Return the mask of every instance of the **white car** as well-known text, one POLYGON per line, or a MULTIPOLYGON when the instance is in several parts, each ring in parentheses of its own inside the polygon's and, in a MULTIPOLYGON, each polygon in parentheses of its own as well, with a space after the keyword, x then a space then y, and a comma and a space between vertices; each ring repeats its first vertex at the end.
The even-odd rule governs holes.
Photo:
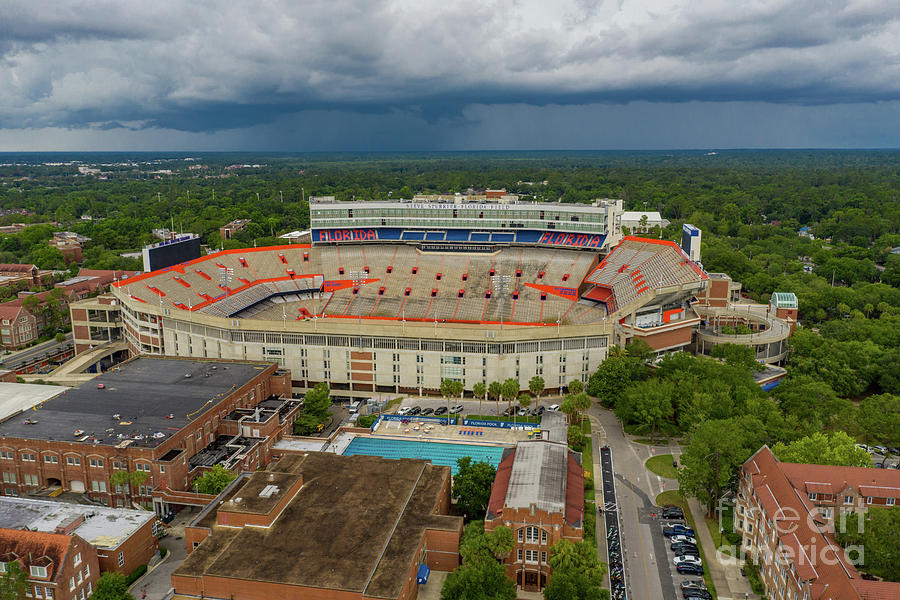
POLYGON ((558 411, 560 407, 560 405, 558 404, 553 404, 548 407, 548 410, 554 411, 558 411))
POLYGON ((702 566, 702 562, 700 558, 696 556, 688 555, 681 556, 676 556, 673 561, 676 566, 686 564, 691 564, 697 566, 702 566))
POLYGON ((397 414, 401 415, 405 415, 413 408, 409 406, 405 406, 400 408, 397 412, 397 414))
POLYGON ((687 543, 692 544, 696 546, 697 545, 695 537, 684 535, 675 535, 670 537, 670 543, 674 544, 675 543, 687 543))
POLYGON ((451 408, 449 412, 451 414, 457 414, 463 411, 464 410, 464 406, 460 404, 459 404, 452 407, 451 408))

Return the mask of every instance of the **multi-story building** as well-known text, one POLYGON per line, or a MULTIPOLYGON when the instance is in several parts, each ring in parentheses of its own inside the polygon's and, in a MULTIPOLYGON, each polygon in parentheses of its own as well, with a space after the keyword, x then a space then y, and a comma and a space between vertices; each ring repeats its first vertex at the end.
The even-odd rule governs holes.
POLYGON ((769 600, 865 600, 900 597, 900 583, 867 581, 859 574, 845 551, 836 544, 833 534, 835 521, 840 522, 839 511, 857 511, 877 504, 891 506, 900 492, 897 486, 897 474, 889 470, 781 463, 767 446, 763 446, 740 469, 739 489, 735 509, 735 530, 742 534, 741 551, 758 565, 769 600))
POLYGON ((230 222, 219 229, 221 239, 224 240, 232 238, 234 234, 246 229, 251 222, 249 219, 239 219, 230 222))
POLYGON ((93 592, 100 575, 100 570, 96 550, 79 535, 0 528, 0 572, 7 572, 13 564, 26 573, 25 596, 31 598, 41 598, 51 600, 87 600, 93 592))
POLYGON ((218 463, 232 470, 252 470, 268 463, 270 446, 289 430, 300 403, 290 399, 290 374, 270 363, 149 357, 139 357, 123 364, 78 387, 37 404, 23 416, 20 404, 0 416, 0 468, 3 494, 16 496, 43 488, 58 488, 85 494, 98 503, 120 507, 137 503, 148 506, 152 503, 160 515, 169 512, 169 504, 179 504, 175 492, 189 490, 192 479, 218 463), (130 482, 113 483, 119 472, 130 473, 130 482))
POLYGON ((62 231, 58 232, 54 232, 53 237, 49 242, 51 246, 56 248, 61 251, 67 264, 73 262, 78 263, 82 263, 82 253, 83 247, 92 240, 85 236, 69 231, 62 231))
POLYGON ((516 581, 518 586, 530 591, 539 591, 545 587, 552 570, 548 563, 550 547, 562 539, 577 542, 583 540, 584 500, 584 473, 581 463, 581 455, 568 449, 564 442, 542 441, 518 442, 515 448, 506 450, 498 467, 485 518, 485 530, 490 531, 501 525, 512 529, 516 545, 505 561, 508 576, 516 581))
POLYGON ((104 295, 78 301, 70 304, 70 317, 76 354, 84 352, 94 347, 104 344, 123 340, 121 307, 118 300, 112 295, 104 295))
POLYGON ((0 528, 79 536, 96 550, 100 571, 113 571, 128 575, 141 565, 147 564, 158 550, 158 520, 154 512, 26 498, 0 497, 0 528))
POLYGON ((0 304, 0 340, 4 349, 11 350, 17 349, 28 343, 32 342, 38 338, 37 318, 22 305, 21 301, 12 301, 0 304))
POLYGON ((33 264, 5 264, 0 264, 0 276, 11 279, 8 281, 25 281, 33 285, 40 285, 40 270, 33 264))
POLYGON ((339 455, 329 453, 313 452, 286 456, 265 469, 236 480, 185 528, 188 557, 171 575, 176 597, 230 600, 257 600, 263 598, 306 598, 318 600, 411 600, 417 597, 418 584, 427 580, 430 570, 451 571, 459 566, 458 548, 463 526, 463 517, 449 516, 451 469, 422 460, 339 455))

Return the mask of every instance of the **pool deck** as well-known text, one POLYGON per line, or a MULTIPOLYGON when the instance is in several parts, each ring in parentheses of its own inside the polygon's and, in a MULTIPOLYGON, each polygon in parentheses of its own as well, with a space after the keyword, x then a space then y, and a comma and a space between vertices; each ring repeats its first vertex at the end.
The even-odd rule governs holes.
POLYGON ((371 437, 377 437, 423 441, 433 441, 438 442, 496 446, 500 445, 509 446, 514 446, 517 442, 529 439, 529 432, 525 430, 517 430, 491 427, 475 428, 483 432, 481 436, 469 435, 460 435, 460 429, 474 429, 456 425, 443 425, 425 422, 424 425, 433 425, 432 431, 426 432, 421 425, 419 431, 415 431, 415 426, 420 424, 412 416, 409 423, 405 424, 399 421, 380 421, 371 437))

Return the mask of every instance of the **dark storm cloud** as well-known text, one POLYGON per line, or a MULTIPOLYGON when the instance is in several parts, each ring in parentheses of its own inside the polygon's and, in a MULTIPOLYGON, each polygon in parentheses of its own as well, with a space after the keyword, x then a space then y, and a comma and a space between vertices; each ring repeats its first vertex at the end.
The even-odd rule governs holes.
POLYGON ((275 123, 296 114, 324 111, 386 116, 404 112, 431 124, 464 123, 469 105, 565 106, 641 102, 757 102, 796 105, 823 105, 888 101, 900 98, 900 4, 895 0, 695 0, 677 3, 666 0, 558 0, 444 1, 336 0, 232 2, 157 0, 153 2, 15 2, 0 0, 0 128, 154 128, 193 132, 221 131, 275 123))

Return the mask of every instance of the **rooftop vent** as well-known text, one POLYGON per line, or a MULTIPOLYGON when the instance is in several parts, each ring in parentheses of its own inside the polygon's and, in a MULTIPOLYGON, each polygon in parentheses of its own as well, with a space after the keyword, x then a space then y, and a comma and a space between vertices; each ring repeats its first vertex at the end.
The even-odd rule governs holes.
POLYGON ((279 492, 279 487, 275 485, 267 485, 259 492, 259 496, 263 498, 269 498, 279 492))

